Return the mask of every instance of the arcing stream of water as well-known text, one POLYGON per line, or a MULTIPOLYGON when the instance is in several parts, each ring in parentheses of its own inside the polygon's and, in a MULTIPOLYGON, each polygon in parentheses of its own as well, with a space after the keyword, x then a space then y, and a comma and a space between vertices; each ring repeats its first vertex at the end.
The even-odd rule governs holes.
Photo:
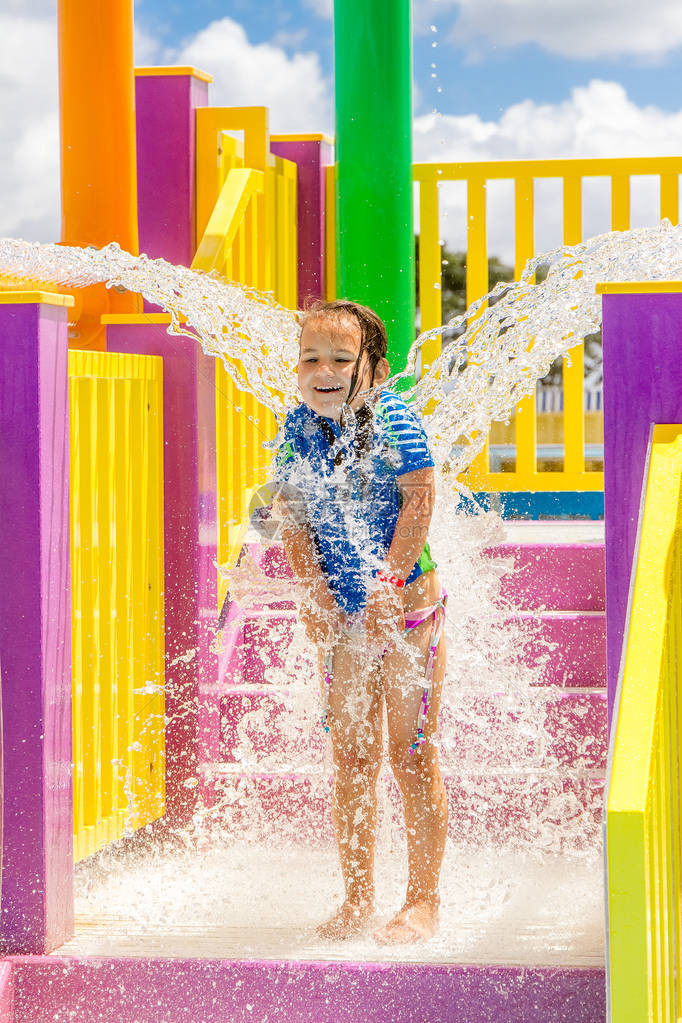
MULTIPOLYGON (((450 600, 446 622, 449 656, 440 744, 443 769, 456 778, 469 809, 467 826, 451 835, 451 848, 506 848, 505 855, 542 856, 567 853, 592 857, 599 850, 600 796, 585 796, 590 767, 574 760, 569 770, 554 755, 546 721, 558 697, 541 685, 542 662, 530 668, 521 654, 532 635, 533 623, 521 623, 500 595, 500 578, 511 566, 482 557, 483 549, 499 538, 501 525, 493 514, 463 515, 460 510, 457 478, 479 450, 492 420, 507 419, 520 398, 531 393, 552 362, 600 325, 600 303, 594 288, 598 281, 679 278, 682 274, 682 229, 664 223, 654 228, 603 236, 572 248, 562 248, 531 260, 518 284, 500 285, 451 325, 467 327, 455 345, 450 345, 411 391, 416 406, 422 410, 437 464, 443 467, 430 539, 450 600), (536 286, 533 275, 543 265, 547 277, 536 286), (510 823, 509 803, 516 807, 510 823)), ((279 423, 296 396, 295 375, 299 326, 296 315, 249 289, 158 260, 132 256, 113 245, 97 251, 4 240, 0 242, 0 278, 78 288, 99 282, 136 292, 172 314, 170 333, 192 336, 209 355, 221 358, 238 386, 247 389, 274 412, 279 423)), ((282 740, 264 757, 252 738, 265 723, 255 714, 243 723, 240 767, 307 773, 324 789, 327 770, 317 727, 313 657, 301 631, 296 631, 283 669, 271 669, 271 680, 282 690, 285 710, 278 725, 282 740)), ((265 813, 256 791, 244 779, 187 830, 187 850, 208 840, 232 847, 237 824, 242 837, 270 843, 301 841, 301 821, 274 820, 265 813)), ((270 588, 248 559, 230 581, 243 596, 258 582, 270 588)), ((394 835, 390 812, 385 814, 383 849, 390 849, 394 835)), ((421 338, 412 347, 406 373, 413 372, 421 338)), ((86 898, 91 891, 91 876, 83 881, 86 898)))

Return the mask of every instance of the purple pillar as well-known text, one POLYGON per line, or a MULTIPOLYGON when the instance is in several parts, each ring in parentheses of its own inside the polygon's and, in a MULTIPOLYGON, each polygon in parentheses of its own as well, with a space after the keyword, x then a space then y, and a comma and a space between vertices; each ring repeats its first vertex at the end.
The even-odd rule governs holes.
POLYGON ((74 302, 64 296, 29 293, 6 293, 0 296, 0 581, 0 659, 2 678, 4 769, 4 834, 0 936, 2 951, 39 953, 59 947, 73 934, 73 842, 71 744, 71 662, 67 320, 66 305, 74 302))
POLYGON ((276 155, 296 163, 298 170, 298 285, 299 305, 303 306, 307 298, 322 298, 325 292, 325 270, 324 266, 325 238, 325 167, 332 162, 332 140, 323 135, 271 135, 271 151, 276 155))
POLYGON ((195 108, 207 105, 210 76, 193 68, 141 68, 136 70, 135 94, 136 107, 139 250, 154 258, 161 257, 173 263, 190 266, 195 252, 195 108))
POLYGON ((161 314, 148 314, 140 318, 107 316, 107 351, 163 356, 165 629, 166 710, 166 804, 168 820, 180 825, 190 818, 196 804, 197 753, 199 704, 202 689, 214 685, 217 675, 217 657, 210 649, 217 617, 216 533, 215 360, 204 355, 197 343, 189 338, 170 337, 165 330, 171 318, 161 314))
POLYGON ((626 622, 631 570, 636 541, 644 472, 651 424, 660 423, 682 423, 682 293, 674 293, 654 293, 652 287, 642 283, 637 292, 618 293, 618 285, 604 286, 603 309, 605 477, 606 588, 608 701, 611 714, 617 686, 623 639, 626 622))
MULTIPOLYGON (((211 632, 217 614, 216 545, 216 505, 214 360, 205 357, 195 342, 166 335, 167 316, 148 316, 140 320, 108 318, 107 349, 161 355, 164 359, 164 509, 167 714, 170 720, 166 730, 166 800, 168 817, 178 824, 187 820, 194 809, 198 789, 191 784, 197 773, 197 737, 200 688, 205 680, 215 680, 218 662, 210 650, 211 632)), ((137 68, 136 72, 136 106, 139 248, 153 258, 161 257, 175 264, 190 266, 196 249, 195 109, 207 105, 210 76, 193 68, 137 68)))

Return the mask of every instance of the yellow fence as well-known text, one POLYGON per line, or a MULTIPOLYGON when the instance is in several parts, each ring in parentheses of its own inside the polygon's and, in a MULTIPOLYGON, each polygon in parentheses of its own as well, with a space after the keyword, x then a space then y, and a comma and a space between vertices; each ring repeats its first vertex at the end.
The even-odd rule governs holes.
MULTIPOLYGON (((441 325, 441 229, 439 221, 439 186, 444 182, 466 183, 467 262, 467 305, 488 292, 488 263, 486 189, 491 180, 512 180, 514 185, 515 273, 517 280, 529 258, 535 255, 535 234, 534 185, 540 179, 559 179, 562 183, 563 243, 571 246, 582 241, 582 195, 585 178, 604 178, 610 180, 612 231, 630 228, 630 191, 633 177, 656 176, 660 183, 660 217, 677 224, 679 213, 678 192, 682 158, 646 158, 509 161, 467 163, 415 164, 414 175, 419 187, 420 244, 419 290, 422 330, 441 325)), ((495 474, 489 471, 489 453, 486 447, 471 468, 468 481, 473 489, 491 491, 603 490, 603 472, 586 470, 583 384, 584 372, 583 344, 572 349, 563 367, 564 408, 563 415, 563 466, 561 471, 538 472, 536 405, 532 396, 519 403, 515 416, 515 470, 495 474)), ((439 354, 439 342, 432 343, 425 352, 425 365, 439 354)))
MULTIPOLYGON (((418 189, 420 236, 418 288, 422 331, 441 325, 442 229, 439 214, 439 187, 448 181, 466 184, 467 263, 466 280, 467 305, 488 292, 488 250, 487 235, 487 189, 490 181, 513 181, 514 192, 515 275, 518 279, 528 259, 535 255, 535 181, 555 179, 562 183, 563 244, 572 245, 582 242, 582 202, 584 179, 603 178, 610 182, 610 229, 623 230, 630 228, 630 195, 632 178, 656 177, 660 187, 660 216, 676 224, 679 218, 679 178, 682 171, 681 157, 638 158, 507 161, 456 163, 419 163, 414 165, 414 176, 418 189)), ((514 467, 505 472, 491 472, 488 447, 473 463, 467 481, 473 489, 492 492, 513 491, 603 490, 603 473, 586 467, 586 436, 583 389, 584 371, 584 351, 582 343, 571 350, 563 366, 564 407, 562 417, 563 458, 557 471, 538 471, 537 413, 533 396, 518 404, 513 421, 514 467)), ((326 179, 326 223, 327 298, 334 298, 335 223, 334 218, 334 167, 328 167, 326 179)), ((422 363, 424 368, 441 353, 440 338, 424 344, 422 363)))
MULTIPOLYGON (((197 109, 197 249, 192 268, 217 272, 232 280, 272 293, 277 301, 288 308, 297 308, 297 164, 271 155, 266 107, 197 109), (232 133, 243 133, 243 138, 234 138, 232 133)), ((216 366, 216 401, 218 517, 219 526, 218 559, 222 565, 233 560, 240 542, 240 529, 253 488, 264 481, 271 456, 262 445, 276 433, 275 419, 252 395, 238 390, 220 362, 216 366)))
POLYGON ((629 625, 625 642, 627 650, 614 735, 607 807, 607 841, 611 1018, 613 1023, 677 1021, 682 1013, 680 804, 682 653, 682 426, 659 426, 654 428, 629 625))
POLYGON ((71 350, 69 357, 71 499, 74 813, 74 855, 77 860, 163 815, 165 798, 164 683, 162 362, 161 358, 71 350))

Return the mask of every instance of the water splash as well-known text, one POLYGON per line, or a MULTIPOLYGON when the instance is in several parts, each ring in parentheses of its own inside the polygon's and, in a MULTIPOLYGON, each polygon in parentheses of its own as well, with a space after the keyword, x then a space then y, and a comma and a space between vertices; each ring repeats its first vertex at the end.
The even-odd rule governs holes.
POLYGON ((17 287, 44 283, 64 288, 81 288, 102 283, 111 288, 136 292, 149 302, 162 307, 171 315, 170 334, 189 337, 201 344, 206 354, 221 359, 238 389, 252 393, 281 420, 295 399, 296 391, 294 370, 298 359, 298 337, 300 329, 296 314, 279 305, 271 296, 213 275, 170 264, 166 260, 130 255, 114 242, 100 249, 83 248, 0 239, 0 285, 17 287))
MULTIPOLYGON (((594 287, 600 281, 682 278, 682 230, 665 222, 653 228, 602 236, 572 248, 562 247, 531 260, 518 284, 501 284, 448 325, 421 335, 410 350, 406 374, 413 373, 423 341, 448 330, 460 333, 412 390, 412 399, 422 412, 437 463, 444 468, 430 539, 451 600, 445 628, 450 651, 441 743, 442 763, 459 784, 469 824, 454 835, 450 845, 493 845, 540 854, 598 849, 601 797, 592 782, 590 750, 573 758, 570 772, 554 747, 548 720, 561 711, 557 696, 541 685, 543 663, 529 667, 518 654, 533 640, 533 623, 522 623, 499 593, 503 574, 512 567, 483 557, 482 551, 500 539, 500 522, 492 515, 463 516, 457 512, 457 478, 481 449, 492 420, 508 420, 519 399, 530 394, 552 363, 600 325, 600 303, 594 287), (516 809, 511 818, 506 804, 513 789, 516 809), (533 278, 540 266, 548 272, 538 285, 533 278)), ((297 315, 245 287, 157 260, 131 256, 114 245, 97 251, 0 241, 0 280, 47 282, 66 288, 100 283, 137 292, 171 313, 170 332, 195 338, 209 355, 221 358, 237 386, 255 394, 281 421, 296 396, 295 375, 300 327, 297 315)), ((257 708, 242 718, 235 771, 212 779, 209 764, 201 783, 215 792, 206 809, 179 837, 189 851, 203 848, 209 834, 231 848, 236 837, 290 846, 330 838, 330 830, 314 812, 328 803, 329 762, 317 726, 312 652, 293 616, 284 665, 266 664, 267 680, 281 697, 283 712, 277 715, 278 742, 265 751, 257 742, 267 722, 257 708), (292 800, 290 817, 274 816, 272 789, 264 791, 261 778, 268 770, 282 782, 294 771, 307 779, 305 799, 299 804, 292 800), (313 810, 303 821, 304 804, 313 810)), ((257 576, 259 600, 291 598, 245 560, 229 581, 242 600, 257 576)), ((394 793, 388 792, 381 835, 382 849, 392 849, 396 842, 394 793)))
MULTIPOLYGON (((530 259, 518 283, 501 283, 449 323, 421 334, 411 347, 405 371, 390 378, 385 387, 415 373, 419 352, 426 339, 463 330, 455 343, 448 345, 412 390, 411 397, 423 414, 430 439, 451 481, 464 471, 482 448, 492 421, 507 421, 519 400, 534 392, 536 382, 547 374, 551 363, 597 329, 601 321, 601 299, 596 293, 597 282, 682 279, 682 228, 664 221, 653 227, 601 235, 574 247, 564 246, 530 259), (545 279, 537 285, 533 280, 539 267, 547 271, 545 279)), ((281 421, 297 395, 294 370, 297 361, 300 324, 297 314, 278 305, 272 297, 232 282, 157 259, 127 254, 116 243, 97 250, 1 239, 0 244, 0 282, 46 282, 66 288, 100 283, 137 292, 172 315, 169 332, 195 338, 208 355, 221 358, 238 388, 252 392, 281 421)))

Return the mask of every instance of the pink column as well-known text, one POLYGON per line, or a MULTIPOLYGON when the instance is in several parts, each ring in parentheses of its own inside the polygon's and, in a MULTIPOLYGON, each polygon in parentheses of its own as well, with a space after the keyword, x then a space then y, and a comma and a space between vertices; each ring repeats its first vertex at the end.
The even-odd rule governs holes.
POLYGON ((618 681, 623 639, 625 633, 631 571, 636 542, 645 466, 651 425, 657 423, 682 423, 682 293, 653 294, 645 283, 639 293, 617 293, 618 285, 607 286, 603 299, 605 486, 607 665, 609 711, 612 711, 618 681))
POLYGON ((67 327, 67 305, 74 301, 66 296, 8 292, 0 295, 0 581, 0 644, 4 748, 4 830, 0 941, 3 951, 40 953, 59 947, 73 934, 73 842, 71 744, 71 661, 67 327))
POLYGON ((140 251, 154 258, 161 257, 175 264, 191 265, 195 250, 195 108, 207 105, 210 76, 193 68, 152 68, 136 68, 136 114, 139 238, 140 251))
POLYGON ((168 819, 174 823, 186 823, 194 810, 198 790, 196 786, 199 700, 201 687, 213 684, 217 676, 217 658, 210 650, 211 628, 217 621, 216 535, 215 418, 215 361, 202 353, 198 344, 189 338, 170 337, 166 332, 168 315, 150 313, 142 316, 107 317, 107 350, 163 356, 165 631, 166 707, 166 802, 168 819))
POLYGON ((332 162, 332 140, 324 135, 271 135, 271 151, 276 155, 296 163, 298 168, 298 286, 299 304, 303 306, 307 298, 323 298, 325 283, 324 271, 325 233, 325 167, 332 162))
MULTIPOLYGON (((167 758, 167 812, 170 820, 180 824, 190 817, 196 802, 198 711, 200 686, 214 682, 218 663, 210 650, 211 628, 217 618, 216 542, 215 365, 193 341, 167 336, 168 317, 148 316, 139 318, 109 318, 107 349, 161 355, 164 359, 164 508, 167 712, 170 720, 166 730, 167 758)), ((207 105, 210 76, 191 67, 136 69, 137 160, 140 252, 178 264, 190 265, 194 256, 196 223, 195 108, 207 105)))

